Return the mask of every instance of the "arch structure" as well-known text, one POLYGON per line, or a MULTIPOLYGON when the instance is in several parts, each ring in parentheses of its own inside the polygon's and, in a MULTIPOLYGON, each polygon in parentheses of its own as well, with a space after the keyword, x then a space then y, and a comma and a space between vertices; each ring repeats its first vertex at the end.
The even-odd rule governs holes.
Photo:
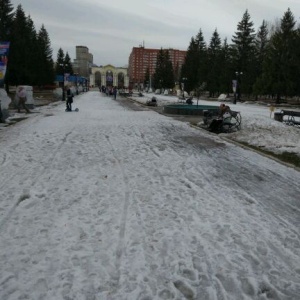
POLYGON ((91 69, 90 80, 90 85, 93 86, 97 86, 101 87, 102 86, 111 87, 115 86, 120 89, 124 88, 128 88, 129 84, 129 82, 128 69, 124 67, 114 67, 114 66, 109 64, 109 65, 97 67, 92 67, 91 69))

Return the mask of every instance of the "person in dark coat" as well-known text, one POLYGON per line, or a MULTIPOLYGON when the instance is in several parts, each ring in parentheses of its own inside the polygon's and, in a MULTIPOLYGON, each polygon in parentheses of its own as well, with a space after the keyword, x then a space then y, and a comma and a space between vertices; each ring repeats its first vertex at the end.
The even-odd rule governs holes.
POLYGON ((218 132, 220 131, 223 120, 223 115, 228 112, 229 114, 230 112, 230 107, 224 104, 221 104, 219 108, 219 113, 217 118, 212 120, 211 124, 209 126, 209 130, 213 132, 218 132))
POLYGON ((117 86, 113 87, 113 95, 115 100, 116 100, 117 92, 117 87, 115 87, 117 86))
POLYGON ((68 87, 67 90, 67 94, 66 109, 68 111, 72 111, 73 95, 72 91, 70 87, 68 87))

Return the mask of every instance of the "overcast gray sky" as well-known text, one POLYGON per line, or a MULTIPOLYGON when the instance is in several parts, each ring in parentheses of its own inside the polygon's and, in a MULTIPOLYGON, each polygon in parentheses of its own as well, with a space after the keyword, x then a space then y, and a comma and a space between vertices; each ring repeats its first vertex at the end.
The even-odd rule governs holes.
POLYGON ((247 8, 256 29, 260 26, 263 20, 274 23, 276 19, 280 19, 289 7, 299 25, 300 9, 300 0, 150 0, 25 0, 10 0, 15 9, 20 3, 26 14, 31 16, 37 30, 44 24, 51 40, 51 46, 53 50, 53 57, 55 61, 58 49, 61 48, 70 55, 72 62, 75 57, 75 45, 87 46, 94 57, 94 63, 98 65, 110 64, 120 67, 128 64, 128 58, 133 47, 137 47, 144 42, 145 48, 171 48, 186 50, 192 37, 197 35, 200 27, 208 44, 213 32, 216 28, 222 40, 227 37, 229 43, 237 28, 238 24, 247 8))

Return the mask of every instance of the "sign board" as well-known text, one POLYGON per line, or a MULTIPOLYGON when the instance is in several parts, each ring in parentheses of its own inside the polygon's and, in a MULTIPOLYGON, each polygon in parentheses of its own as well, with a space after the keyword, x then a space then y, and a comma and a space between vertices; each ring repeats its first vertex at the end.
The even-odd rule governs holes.
POLYGON ((237 88, 237 80, 232 80, 232 87, 234 94, 236 92, 237 88))
POLYGON ((4 82, 4 80, 6 72, 7 65, 8 59, 8 55, 10 42, 0 42, 0 86, 3 86, 4 82))

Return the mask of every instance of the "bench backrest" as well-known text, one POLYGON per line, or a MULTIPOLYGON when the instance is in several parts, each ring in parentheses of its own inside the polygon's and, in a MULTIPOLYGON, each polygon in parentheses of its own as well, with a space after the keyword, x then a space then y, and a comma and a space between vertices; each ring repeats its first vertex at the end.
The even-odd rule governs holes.
POLYGON ((300 117, 300 111, 296 111, 286 110, 282 110, 282 112, 284 115, 295 116, 300 117))
POLYGON ((241 118, 240 116, 240 112, 236 111, 233 111, 232 110, 228 111, 228 112, 224 114, 223 119, 223 124, 228 124, 235 125, 233 124, 240 125, 241 118))

